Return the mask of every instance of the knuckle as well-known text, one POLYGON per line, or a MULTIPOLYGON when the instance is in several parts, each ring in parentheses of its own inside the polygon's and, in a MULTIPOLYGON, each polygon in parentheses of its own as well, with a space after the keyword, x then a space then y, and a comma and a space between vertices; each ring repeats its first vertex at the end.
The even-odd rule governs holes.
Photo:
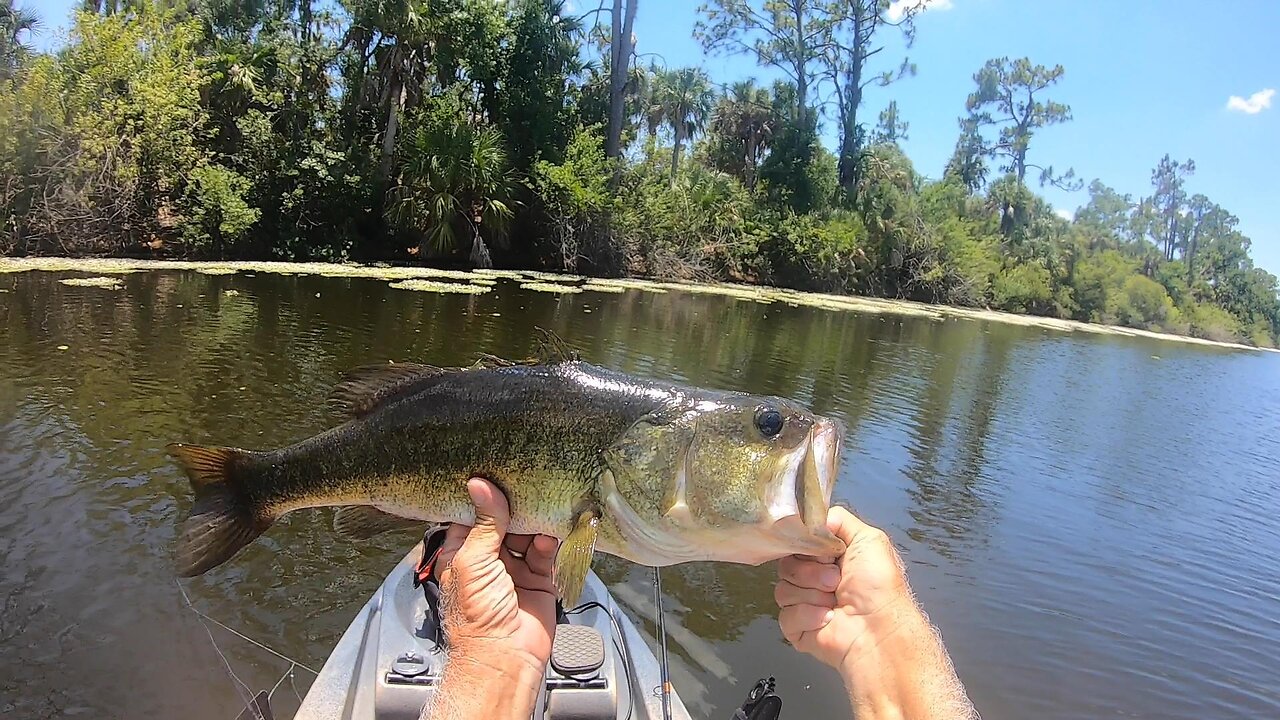
POLYGON ((867 537, 870 542, 881 545, 887 545, 891 546, 892 542, 888 534, 882 529, 875 527, 870 527, 866 532, 867 537))
POLYGON ((775 601, 780 607, 784 607, 790 604, 793 598, 793 589, 795 586, 784 580, 775 584, 774 591, 774 597, 775 601))

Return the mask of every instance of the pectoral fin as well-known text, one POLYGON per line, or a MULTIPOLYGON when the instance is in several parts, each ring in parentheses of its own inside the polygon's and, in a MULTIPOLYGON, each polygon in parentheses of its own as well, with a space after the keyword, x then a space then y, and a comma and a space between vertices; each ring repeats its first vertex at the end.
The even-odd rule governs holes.
POLYGON ((370 506, 344 506, 337 509, 334 516, 334 529, 336 533, 352 539, 366 540, 384 532, 409 528, 423 528, 428 523, 391 514, 370 506))
POLYGON ((576 604, 581 594, 592 561, 600 519, 600 514, 597 509, 591 508, 581 512, 577 517, 573 528, 567 538, 562 542, 555 561, 553 583, 566 608, 571 608, 576 604))

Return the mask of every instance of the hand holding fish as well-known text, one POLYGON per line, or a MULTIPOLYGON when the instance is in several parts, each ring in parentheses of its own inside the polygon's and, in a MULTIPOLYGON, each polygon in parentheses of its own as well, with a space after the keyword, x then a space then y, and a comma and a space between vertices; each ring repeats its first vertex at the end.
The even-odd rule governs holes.
POLYGON ((856 718, 887 718, 967 720, 977 716, 955 672, 939 636, 913 598, 900 557, 886 532, 866 524, 842 507, 832 507, 828 513, 827 527, 848 546, 844 553, 836 559, 795 555, 781 559, 775 598, 781 608, 779 622, 784 635, 797 649, 812 655, 841 672, 856 718))
POLYGON ((458 684, 452 692, 443 687, 436 695, 446 699, 448 707, 437 705, 423 717, 446 718, 494 717, 529 718, 551 651, 555 627, 555 590, 551 577, 558 541, 546 535, 506 535, 511 516, 507 499, 497 487, 485 480, 473 477, 466 486, 475 508, 474 526, 451 524, 441 551, 444 629, 449 643, 449 657, 442 685, 458 684))

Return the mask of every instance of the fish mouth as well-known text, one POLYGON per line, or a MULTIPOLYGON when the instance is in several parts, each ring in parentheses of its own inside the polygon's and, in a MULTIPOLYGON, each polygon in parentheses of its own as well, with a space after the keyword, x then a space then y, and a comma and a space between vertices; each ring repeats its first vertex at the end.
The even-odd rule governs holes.
POLYGON ((804 462, 801 467, 804 475, 796 478, 797 504, 800 510, 802 520, 810 529, 825 528, 826 518, 838 473, 838 466, 844 434, 844 427, 837 421, 823 418, 817 421, 811 430, 804 462))
POLYGON ((767 499, 772 532, 784 538, 799 552, 822 556, 838 555, 844 551, 844 544, 825 526, 836 479, 844 428, 838 421, 819 417, 814 423, 806 440, 785 458, 775 477, 771 493, 767 499))

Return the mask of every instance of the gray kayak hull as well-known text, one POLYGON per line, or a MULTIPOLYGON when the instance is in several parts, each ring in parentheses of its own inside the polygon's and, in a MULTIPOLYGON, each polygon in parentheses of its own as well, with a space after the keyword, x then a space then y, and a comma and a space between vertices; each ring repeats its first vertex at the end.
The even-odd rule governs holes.
MULTIPOLYGON (((444 653, 434 640, 435 628, 423 625, 428 606, 422 590, 412 587, 413 571, 422 549, 420 544, 400 561, 354 619, 336 645, 307 694, 296 716, 297 720, 416 720, 435 690, 434 680, 444 665, 444 653)), ((650 720, 662 719, 660 666, 645 637, 641 635, 596 575, 589 574, 579 605, 600 604, 569 616, 569 624, 594 628, 603 640, 604 661, 591 682, 561 676, 554 668, 549 668, 546 689, 541 695, 534 718, 555 717, 650 720)), ((689 715, 675 690, 671 692, 672 720, 687 720, 689 715)))

